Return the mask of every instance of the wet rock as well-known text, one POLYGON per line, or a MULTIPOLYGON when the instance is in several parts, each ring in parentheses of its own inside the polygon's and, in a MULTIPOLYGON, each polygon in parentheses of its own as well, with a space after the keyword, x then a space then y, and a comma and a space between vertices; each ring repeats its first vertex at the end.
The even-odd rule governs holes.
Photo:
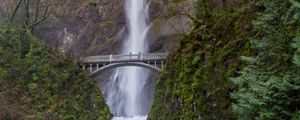
MULTIPOLYGON (((47 4, 51 4, 49 11, 50 17, 45 21, 38 25, 34 30, 37 36, 49 46, 64 52, 70 53, 76 56, 107 54, 117 54, 122 47, 123 39, 126 38, 127 31, 126 26, 126 19, 123 6, 125 0, 74 0, 70 1, 52 0, 42 4, 41 11, 44 11, 47 4)), ((166 52, 175 48, 177 44, 176 38, 191 29, 191 22, 188 17, 181 15, 191 12, 193 0, 150 0, 148 5, 149 13, 149 22, 150 26, 148 36, 149 43, 151 52, 166 52)), ((11 8, 16 5, 16 1, 6 0, 0 3, 0 10, 8 16, 12 13, 11 8)), ((34 9, 31 10, 31 16, 35 13, 34 9)))

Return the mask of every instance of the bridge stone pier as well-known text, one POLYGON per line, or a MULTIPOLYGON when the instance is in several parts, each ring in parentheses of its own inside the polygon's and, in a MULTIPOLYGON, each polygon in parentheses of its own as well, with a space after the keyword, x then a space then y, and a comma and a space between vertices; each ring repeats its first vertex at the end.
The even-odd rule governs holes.
POLYGON ((89 72, 91 77, 95 77, 104 72, 107 70, 114 68, 128 66, 135 66, 147 68, 155 71, 160 72, 163 68, 166 60, 168 56, 168 53, 146 53, 132 54, 130 53, 126 55, 108 55, 94 56, 90 56, 82 58, 81 57, 82 65, 83 69, 89 72))

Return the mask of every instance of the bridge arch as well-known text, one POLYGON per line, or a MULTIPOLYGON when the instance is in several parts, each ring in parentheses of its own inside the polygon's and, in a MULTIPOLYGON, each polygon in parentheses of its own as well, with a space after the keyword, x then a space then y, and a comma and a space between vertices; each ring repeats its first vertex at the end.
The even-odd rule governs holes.
POLYGON ((91 77, 96 77, 106 71, 114 68, 129 66, 134 66, 146 68, 157 72, 161 72, 162 70, 159 68, 155 66, 141 62, 122 62, 120 63, 111 63, 102 67, 101 67, 95 71, 90 74, 91 77))

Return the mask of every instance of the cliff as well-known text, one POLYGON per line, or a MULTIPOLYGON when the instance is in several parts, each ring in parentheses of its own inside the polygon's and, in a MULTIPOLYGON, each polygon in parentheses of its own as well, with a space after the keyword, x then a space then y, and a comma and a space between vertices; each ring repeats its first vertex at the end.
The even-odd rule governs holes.
MULTIPOLYGON (((127 34, 126 21, 123 5, 125 1, 121 0, 54 0, 45 1, 41 0, 39 6, 37 6, 37 0, 32 0, 30 4, 30 18, 34 18, 36 16, 43 17, 45 11, 47 11, 46 15, 48 18, 40 23, 32 30, 34 36, 41 40, 41 43, 57 51, 64 53, 68 53, 76 57, 89 55, 112 54, 119 53, 123 41, 127 34)), ((174 50, 180 42, 176 39, 188 32, 191 28, 192 22, 186 14, 190 13, 192 8, 193 0, 150 0, 148 5, 149 11, 149 17, 148 22, 150 26, 149 30, 148 39, 150 48, 150 52, 168 52, 174 50)), ((90 115, 95 115, 90 118, 83 116, 82 118, 94 119, 94 118, 98 117, 96 112, 100 112, 99 117, 103 119, 109 116, 106 105, 105 105, 100 93, 96 93, 99 94, 98 107, 93 110, 88 107, 87 110, 90 115)), ((18 1, 2 0, 0 4, 0 12, 7 20, 11 17, 18 1)), ((21 29, 23 23, 24 11, 22 7, 17 12, 14 21, 21 29)), ((34 114, 34 110, 37 110, 37 106, 34 107, 30 108, 31 112, 21 114, 22 110, 15 114, 20 114, 19 116, 13 116, 9 114, 11 118, 26 118, 26 115, 33 115, 33 119, 39 115, 34 114)), ((94 83, 90 85, 96 88, 88 90, 84 97, 92 95, 98 90, 94 83)), ((78 105, 60 103, 75 111, 75 115, 78 105)), ((34 83, 27 86, 33 85, 34 92, 43 88, 35 88, 36 85, 40 86, 41 83, 37 83, 31 82, 34 83)), ((71 68, 67 67, 61 68, 56 68, 56 66, 52 69, 81 69, 75 65, 71 68)), ((41 59, 48 59, 38 54, 34 60, 41 59)), ((87 82, 85 77, 82 76, 75 81, 82 81, 87 82)), ((88 101, 82 101, 82 100, 77 103, 82 107, 86 107, 82 105, 88 101)), ((31 97, 33 98, 42 93, 42 91, 35 94, 31 97)), ((39 102, 43 100, 38 98, 35 101, 39 102)), ((58 116, 53 116, 53 118, 63 118, 58 116)), ((61 112, 57 112, 54 114, 64 114, 61 112)), ((86 112, 81 112, 78 117, 86 112)), ((61 84, 63 84, 65 80, 61 80, 61 84)), ((25 105, 24 110, 29 108, 25 105)), ((72 112, 69 116, 74 117, 72 112)), ((46 107, 51 106, 51 104, 47 104, 46 107)), ((47 112, 37 114, 48 114, 47 112)), ((54 109, 61 109, 60 106, 54 109)), ((42 115, 40 116, 46 118, 47 116, 42 115)), ((30 74, 29 76, 33 77, 35 76, 30 74)), ((77 83, 71 84, 77 86, 77 83)), ((27 58, 31 60, 31 57, 27 58)), ((65 89, 67 92, 69 89, 65 89)), ((104 77, 103 75, 100 79, 104 77)), ((61 95, 61 93, 56 94, 61 95)), ((57 98, 56 100, 61 100, 57 98)), ((94 102, 89 103, 93 104, 94 102)))
MULTIPOLYGON (((154 98, 151 110, 149 114, 149 119, 157 120, 174 119, 209 119, 223 120, 239 119, 243 120, 262 119, 286 119, 299 120, 300 116, 299 106, 300 84, 299 80, 300 48, 300 4, 298 0, 181 0, 149 0, 148 8, 150 13, 148 21, 150 25, 148 37, 151 52, 167 52, 171 54, 163 71, 156 83, 154 98)), ((68 0, 30 0, 29 15, 25 11, 19 10, 13 20, 14 25, 0 24, 0 119, 16 119, 20 118, 33 119, 41 119, 45 118, 56 119, 109 119, 110 115, 98 88, 93 81, 89 81, 72 58, 57 53, 69 53, 76 57, 81 56, 118 53, 127 32, 123 4, 122 0, 68 0), (35 22, 35 17, 43 17, 43 11, 47 11, 46 20, 29 30, 35 34, 24 34, 24 28, 28 30, 27 26, 22 24, 28 22, 35 22), (30 39, 31 44, 22 46, 22 39, 30 39), (53 49, 50 49, 40 44, 35 36, 39 37, 43 44, 53 49), (22 48, 26 48, 26 54, 22 56, 22 48), (25 20, 23 16, 29 16, 31 21, 25 20)), ((11 0, 1 0, 0 7, 0 20, 10 18, 13 14, 13 9, 19 1, 11 0)), ((99 80, 107 77, 101 74, 99 80)), ((152 86, 151 80, 148 85, 152 86)))
POLYGON ((32 42, 34 46, 26 56, 21 57, 20 54, 21 49, 19 47, 21 38, 20 33, 20 28, 5 22, 0 17, 0 99, 0 119, 81 119, 109 119, 111 116, 109 109, 104 100, 95 81, 88 78, 85 73, 74 60, 72 57, 62 54, 57 54, 58 52, 43 45, 36 38, 32 36, 29 38, 32 42))
MULTIPOLYGON (((119 52, 119 48, 121 48, 123 39, 126 38, 126 19, 123 6, 125 1, 121 0, 112 0, 114 1, 106 0, 75 0, 69 1, 52 0, 48 1, 42 1, 40 12, 41 11, 45 11, 46 6, 50 5, 48 10, 49 18, 37 26, 34 31, 38 37, 48 45, 63 52, 67 52, 76 56, 93 55, 117 53, 119 52)), ((151 52, 168 51, 174 48, 178 42, 173 39, 187 32, 191 26, 191 20, 186 16, 182 15, 190 12, 192 7, 192 0, 150 0, 148 5, 149 7, 149 23, 150 25, 148 37, 151 52)), ((12 10, 16 5, 16 1, 4 0, 0 5, 0 10, 4 14, 8 16, 12 15, 12 10)), ((30 10, 33 16, 36 10, 30 10)), ((18 12, 18 16, 22 16, 22 12, 18 12)), ((35 3, 33 0, 32 6, 34 9, 35 3)))
POLYGON ((194 4, 195 14, 193 28, 190 33, 180 38, 180 45, 170 56, 166 66, 163 71, 160 78, 156 81, 156 85, 153 103, 148 119, 152 120, 175 119, 205 119, 203 120, 221 119, 226 120, 235 118, 231 110, 231 104, 230 93, 234 90, 234 86, 230 83, 230 77, 237 76, 236 71, 242 68, 243 65, 239 59, 239 56, 244 55, 250 55, 249 41, 245 39, 248 35, 250 26, 254 16, 252 9, 243 6, 246 2, 236 0, 224 2, 216 0, 211 1, 199 1, 194 4))

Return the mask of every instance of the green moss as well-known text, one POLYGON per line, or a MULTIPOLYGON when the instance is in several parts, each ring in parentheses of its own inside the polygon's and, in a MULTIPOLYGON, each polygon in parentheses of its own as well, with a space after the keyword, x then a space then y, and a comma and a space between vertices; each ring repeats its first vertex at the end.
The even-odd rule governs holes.
POLYGON ((240 6, 234 9, 230 8, 219 8, 208 12, 209 16, 203 16, 201 26, 194 26, 193 31, 188 35, 183 37, 180 43, 180 47, 171 55, 163 72, 160 79, 156 83, 155 95, 153 105, 148 119, 158 120, 171 119, 224 119, 233 119, 233 115, 230 107, 231 101, 229 95, 231 91, 231 84, 229 78, 235 76, 236 71, 242 66, 238 56, 250 54, 248 40, 246 39, 249 34, 248 30, 252 20, 255 16, 251 9, 244 6, 240 6))
POLYGON ((103 28, 104 28, 108 27, 112 24, 116 22, 108 20, 106 21, 104 21, 100 23, 100 27, 103 28))
POLYGON ((100 2, 97 0, 88 0, 87 3, 87 4, 92 5, 96 5, 100 2))
POLYGON ((99 118, 110 119, 110 114, 108 108, 105 104, 96 82, 87 77, 85 73, 81 69, 78 63, 74 62, 72 57, 61 54, 42 45, 32 36, 30 37, 33 46, 29 53, 23 58, 19 58, 19 50, 18 43, 20 39, 18 28, 4 24, 0 21, 0 100, 1 106, 0 119, 81 119, 95 119, 99 118))

